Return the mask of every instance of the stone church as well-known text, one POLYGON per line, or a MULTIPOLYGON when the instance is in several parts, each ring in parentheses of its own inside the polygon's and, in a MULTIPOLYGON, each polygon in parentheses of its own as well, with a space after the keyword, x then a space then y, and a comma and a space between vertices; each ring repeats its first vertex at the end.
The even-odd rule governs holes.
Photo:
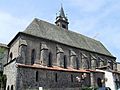
POLYGON ((45 21, 35 18, 26 29, 22 32, 18 32, 18 33, 11 41, 7 46, 8 50, 8 55, 6 63, 4 66, 4 73, 7 77, 6 86, 6 90, 37 90, 41 87, 47 90, 47 89, 52 90, 81 90, 79 89, 85 86, 86 87, 97 87, 97 79, 104 79, 104 74, 105 73, 96 71, 96 68, 103 68, 108 69, 115 71, 117 70, 116 63, 116 59, 104 46, 101 42, 80 34, 69 30, 68 26, 69 22, 64 12, 63 7, 61 7, 59 15, 56 18, 55 25, 45 21))

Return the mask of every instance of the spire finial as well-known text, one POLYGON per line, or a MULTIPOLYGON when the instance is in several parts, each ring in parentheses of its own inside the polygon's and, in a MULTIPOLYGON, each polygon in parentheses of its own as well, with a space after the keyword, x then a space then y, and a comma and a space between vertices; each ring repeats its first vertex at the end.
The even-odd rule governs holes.
POLYGON ((62 4, 61 3, 60 15, 61 17, 65 18, 65 16, 62 4))

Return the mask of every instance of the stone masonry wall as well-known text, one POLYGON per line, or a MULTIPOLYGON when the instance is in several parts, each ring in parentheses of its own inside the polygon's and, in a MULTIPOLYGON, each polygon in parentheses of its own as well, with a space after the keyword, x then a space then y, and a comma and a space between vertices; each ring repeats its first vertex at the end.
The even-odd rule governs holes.
MULTIPOLYGON (((22 35, 21 38, 21 39, 26 40, 27 46, 26 59, 27 57, 25 65, 26 64, 31 64, 31 52, 34 48, 36 52, 36 56, 35 61, 37 61, 37 63, 41 63, 40 58, 41 60, 41 45, 43 42, 46 43, 48 49, 49 50, 47 51, 52 53, 52 65, 55 66, 62 66, 60 65, 59 65, 59 61, 57 61, 57 47, 59 44, 60 48, 62 48, 64 55, 66 55, 67 63, 67 67, 74 67, 77 65, 73 65, 77 63, 71 64, 70 65, 71 60, 70 62, 70 55, 72 50, 76 55, 77 60, 78 58, 78 64, 77 64, 79 67, 80 68, 87 69, 91 68, 91 63, 90 54, 94 54, 92 55, 95 56, 97 61, 98 58, 96 57, 101 57, 102 58, 101 62, 102 61, 104 65, 107 65, 107 60, 111 60, 111 62, 114 61, 112 58, 109 58, 105 56, 98 54, 83 50, 71 47, 66 45, 60 44, 56 42, 50 41, 45 39, 35 38, 37 37, 26 36, 22 35), (84 63, 87 65, 82 65, 84 63), (83 54, 83 58, 82 56, 83 54), (74 66, 71 66, 72 65, 74 66)), ((98 63, 98 61, 95 62, 98 63)), ((94 64, 97 65, 99 64, 94 64)), ((47 66, 47 63, 46 64, 47 66)))
MULTIPOLYGON (((91 86, 94 87, 98 87, 97 80, 99 77, 102 81, 103 80, 105 79, 104 74, 105 73, 99 72, 92 72, 90 73, 91 81, 91 86)), ((104 83, 103 82, 103 84, 104 84, 104 83)))
POLYGON ((81 76, 83 73, 68 72, 60 71, 43 70, 41 69, 27 68, 21 67, 19 68, 18 69, 17 85, 17 87, 18 85, 17 90, 34 89, 38 89, 40 87, 47 88, 45 89, 52 88, 53 88, 52 90, 57 90, 57 89, 53 89, 55 88, 80 88, 82 83, 83 84, 86 86, 90 86, 90 76, 88 73, 87 76, 84 81, 85 82, 80 83, 76 78, 76 77, 80 77, 81 79, 81 76), (36 71, 37 73, 38 71, 37 75, 38 74, 36 77, 36 71))
POLYGON ((13 84, 13 90, 15 90, 16 84, 16 80, 17 70, 16 65, 16 61, 14 61, 4 67, 4 73, 7 77, 6 88, 6 90, 9 90, 7 88, 9 87, 10 89, 13 84))
POLYGON ((9 62, 15 58, 17 58, 19 56, 19 39, 16 39, 13 44, 10 46, 10 50, 9 50, 8 62, 9 62), (13 57, 11 58, 11 57, 13 57), (11 53, 12 53, 12 54, 11 53), (10 54, 11 54, 11 55, 10 54))

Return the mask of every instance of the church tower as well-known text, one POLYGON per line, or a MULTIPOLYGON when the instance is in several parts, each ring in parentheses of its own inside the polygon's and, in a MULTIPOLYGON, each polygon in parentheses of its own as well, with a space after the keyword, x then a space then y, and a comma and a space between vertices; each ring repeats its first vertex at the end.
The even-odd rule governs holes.
POLYGON ((68 30, 68 25, 69 23, 67 18, 64 13, 63 7, 61 6, 60 12, 58 16, 57 15, 55 24, 58 26, 68 30))

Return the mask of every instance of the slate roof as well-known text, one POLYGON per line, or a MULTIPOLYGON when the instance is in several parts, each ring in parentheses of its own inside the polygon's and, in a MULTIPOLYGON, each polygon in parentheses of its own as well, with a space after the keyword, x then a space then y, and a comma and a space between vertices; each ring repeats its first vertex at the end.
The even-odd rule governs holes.
POLYGON ((94 52, 95 52, 106 55, 111 56, 113 57, 109 51, 104 47, 102 43, 98 41, 83 35, 77 33, 69 30, 66 30, 55 25, 47 22, 45 21, 40 20, 36 18, 32 21, 32 22, 26 29, 26 30, 22 32, 28 34, 35 36, 51 40, 64 44, 78 48, 91 51, 94 52))

